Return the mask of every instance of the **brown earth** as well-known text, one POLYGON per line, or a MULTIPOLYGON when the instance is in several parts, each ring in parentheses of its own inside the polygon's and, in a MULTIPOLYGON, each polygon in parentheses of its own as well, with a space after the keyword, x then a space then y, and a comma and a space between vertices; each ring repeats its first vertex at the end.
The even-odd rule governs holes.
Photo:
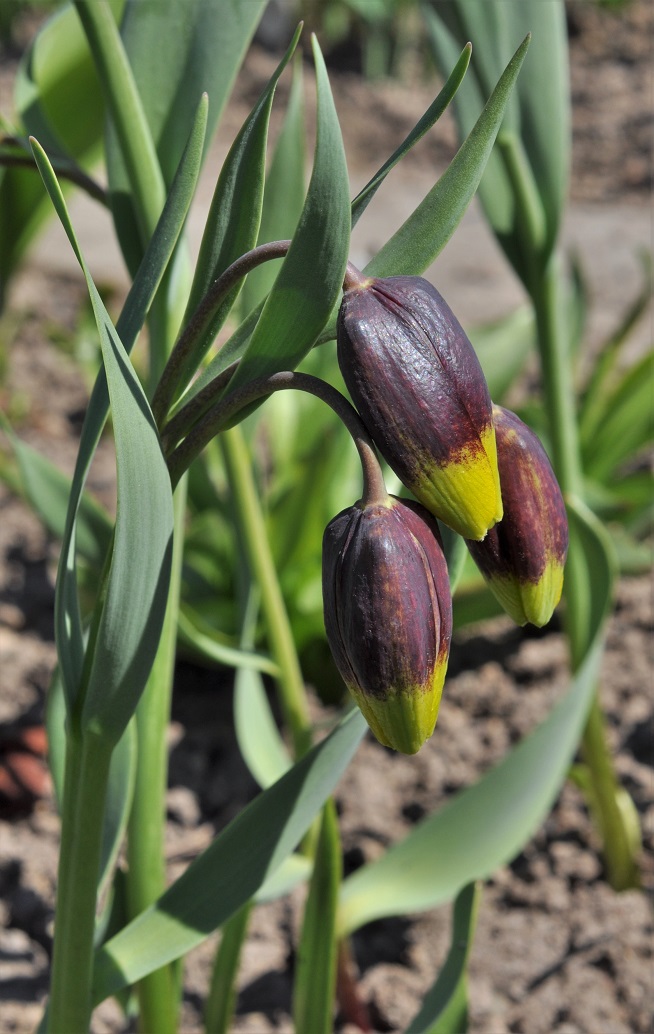
MULTIPOLYGON (((470 1030, 476 1034, 642 1034, 653 1029, 654 983, 651 895, 654 886, 654 783, 650 581, 643 577, 622 580, 610 624, 600 693, 619 775, 636 804, 643 826, 643 890, 616 894, 606 883, 596 834, 578 789, 567 782, 549 819, 517 859, 486 882, 470 968, 470 1030)), ((47 988, 59 821, 42 770, 20 743, 20 730, 42 722, 44 698, 55 659, 53 639, 53 580, 58 547, 22 503, 0 486, 0 735, 24 782, 35 791, 23 814, 5 811, 0 820, 0 1032, 24 1032, 35 1028, 47 988)), ((542 632, 525 632, 500 619, 461 633, 456 639, 437 733, 416 758, 397 757, 366 738, 337 792, 346 872, 374 858, 460 788, 471 784, 546 714, 569 680, 564 638, 556 622, 542 632)), ((569 7, 574 113, 572 201, 595 202, 598 216, 626 200, 651 219, 652 7, 638 2, 612 13, 586 3, 569 7)), ((23 438, 70 472, 88 388, 77 367, 52 341, 78 327, 84 292, 77 278, 33 262, 24 270, 2 332, 9 345, 1 370, 0 403, 23 438)), ((252 796, 256 789, 232 741, 230 692, 222 675, 179 665, 173 716, 166 852, 173 879, 252 796)), ((353 938, 362 995, 370 1001, 376 1031, 405 1029, 448 950, 450 910, 445 907, 417 917, 372 923, 353 938)), ((234 1030, 249 1034, 291 1031, 289 1008, 302 891, 255 910, 244 954, 234 1030)), ((368 85, 352 74, 334 73, 334 91, 355 178, 384 159, 434 96, 427 86, 368 85)), ((181 1032, 199 1031, 215 936, 188 958, 181 1032)), ((230 140, 274 60, 254 51, 238 87, 222 133, 230 140)), ((445 121, 409 162, 415 168, 445 164, 456 144, 452 125, 445 121)), ((105 442, 92 476, 92 488, 109 505, 113 494, 113 459, 105 442)), ((97 1010, 93 1031, 129 1030, 110 1001, 97 1010)))

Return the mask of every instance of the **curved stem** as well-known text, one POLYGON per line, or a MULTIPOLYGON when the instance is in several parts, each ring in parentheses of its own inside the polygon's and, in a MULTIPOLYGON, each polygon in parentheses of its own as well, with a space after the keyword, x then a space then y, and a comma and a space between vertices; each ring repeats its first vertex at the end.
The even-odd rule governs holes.
POLYGON ((171 452, 174 447, 205 414, 222 394, 232 377, 238 365, 238 359, 228 367, 195 395, 163 428, 161 432, 161 439, 164 452, 171 452))
POLYGON ((153 398, 152 409, 157 422, 161 423, 173 399, 180 375, 197 339, 228 293, 248 272, 267 261, 286 256, 291 243, 290 239, 265 244, 253 249, 237 259, 214 281, 198 305, 193 314, 181 333, 172 351, 153 398))
POLYGON ((351 404, 339 391, 320 379, 311 375, 287 371, 253 381, 224 400, 219 401, 192 430, 185 439, 167 458, 173 485, 209 441, 228 426, 240 412, 251 404, 275 391, 293 389, 305 391, 319 398, 332 408, 351 434, 358 451, 362 466, 363 480, 362 505, 384 504, 388 497, 382 473, 373 443, 359 415, 351 404))
MULTIPOLYGON (((241 256, 230 265, 212 284, 202 299, 180 335, 171 354, 153 398, 152 409, 157 422, 160 426, 173 400, 181 376, 198 338, 227 295, 244 276, 264 262, 285 257, 291 245, 292 240, 280 240, 260 245, 241 256)), ((348 290, 369 280, 348 262, 344 279, 344 289, 348 290)))

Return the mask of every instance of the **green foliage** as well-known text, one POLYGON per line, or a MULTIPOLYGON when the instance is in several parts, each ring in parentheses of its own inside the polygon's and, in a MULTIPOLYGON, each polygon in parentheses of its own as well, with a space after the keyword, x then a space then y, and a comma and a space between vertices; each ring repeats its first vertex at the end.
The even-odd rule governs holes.
MULTIPOLYGON (((515 5, 437 4, 442 21, 426 16, 447 75, 444 87, 408 135, 351 203, 344 146, 322 53, 313 39, 317 133, 310 182, 304 190, 305 136, 300 72, 296 63, 286 115, 271 162, 267 162, 269 121, 278 80, 289 71, 300 28, 236 137, 219 173, 193 273, 184 231, 202 163, 263 8, 263 0, 216 5, 197 0, 116 0, 100 6, 78 0, 42 27, 21 66, 16 86, 17 131, 0 142, 0 281, 4 284, 51 204, 61 221, 86 280, 103 362, 91 395, 72 480, 19 440, 3 419, 13 457, 0 470, 62 541, 54 614, 59 665, 48 704, 53 768, 62 819, 62 845, 49 1030, 87 1030, 92 1005, 138 982, 142 1029, 173 1031, 179 993, 168 966, 223 925, 206 1018, 208 1029, 227 1030, 240 949, 253 902, 285 893, 299 881, 309 881, 293 999, 297 1030, 329 1031, 332 1022, 338 940, 375 918, 425 909, 456 898, 451 950, 408 1030, 460 1034, 466 1021, 466 963, 475 927, 476 882, 513 857, 547 814, 570 764, 591 705, 614 574, 611 546, 589 503, 637 535, 648 508, 637 462, 650 431, 644 362, 615 377, 623 333, 608 342, 581 396, 579 428, 572 418, 569 353, 556 338, 558 283, 552 267, 567 175, 568 94, 561 4, 515 5), (420 274, 444 247, 479 187, 489 220, 534 304, 474 336, 495 399, 508 391, 537 340, 543 364, 546 404, 530 406, 559 456, 574 457, 560 475, 568 496, 571 536, 566 609, 575 672, 567 693, 543 723, 478 783, 459 794, 376 861, 341 881, 338 827, 332 793, 365 732, 359 713, 348 714, 315 746, 298 659, 323 644, 320 539, 329 518, 360 496, 360 468, 344 426, 321 402, 286 391, 260 405, 252 383, 298 366, 324 386, 340 384, 329 347, 347 261, 351 226, 411 147, 432 127, 456 94, 463 142, 449 167, 365 269, 369 275, 420 274), (261 792, 167 890, 161 873, 161 819, 166 778, 164 739, 176 646, 205 663, 234 666, 234 736, 261 792), (111 205, 116 234, 134 281, 120 315, 113 324, 79 248, 60 183, 65 179, 111 205), (108 416, 116 451, 118 506, 115 523, 85 491, 86 477, 108 416), (145 329, 150 339, 145 387, 129 358, 145 329), (97 897, 105 890, 133 911, 96 920, 97 897), (257 247, 289 238, 275 267, 256 267, 257 247), (114 865, 127 828, 130 864, 123 895, 114 865), (272 677, 291 747, 276 723, 262 675, 272 677), (108 197, 88 176, 89 165, 101 156, 107 169, 108 197), (81 592, 85 564, 97 586, 90 602, 81 592), (220 415, 235 396, 244 401, 221 424, 220 415), (207 427, 221 436, 201 451, 207 427), (219 330, 226 342, 208 358, 219 330), (31 166, 1 167, 17 157, 31 166)), ((460 537, 444 533, 459 622, 485 613, 460 537)), ((397 5, 349 5, 370 24, 386 25, 397 5)), ((583 294, 579 283, 567 302, 575 338, 582 336, 583 294)), ((323 689, 339 700, 343 685, 332 663, 322 665, 323 689)))

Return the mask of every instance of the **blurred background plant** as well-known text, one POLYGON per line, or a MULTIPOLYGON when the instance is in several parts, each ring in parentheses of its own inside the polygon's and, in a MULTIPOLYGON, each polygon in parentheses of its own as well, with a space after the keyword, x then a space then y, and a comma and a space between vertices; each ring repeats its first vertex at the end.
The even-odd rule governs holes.
MULTIPOLYGON (((107 873, 129 816, 131 898, 127 913, 138 917, 163 891, 163 872, 143 873, 139 862, 156 854, 161 837, 161 788, 165 783, 165 731, 175 649, 198 662, 236 668, 236 737, 254 776, 266 791, 242 822, 234 866, 245 858, 265 813, 279 803, 276 829, 288 848, 276 894, 310 872, 309 855, 315 854, 296 1004, 297 1029, 319 1031, 330 1018, 336 960, 347 954, 347 936, 373 918, 427 908, 456 897, 452 954, 411 1029, 422 1030, 450 1011, 450 1030, 462 1031, 465 997, 459 945, 470 946, 476 906, 475 881, 515 854, 543 818, 571 762, 595 684, 604 621, 611 602, 614 556, 596 516, 609 520, 625 571, 646 564, 651 504, 643 458, 650 435, 646 361, 617 370, 624 341, 645 307, 651 274, 645 261, 643 290, 590 369, 574 372, 584 333, 585 293, 581 270, 564 275, 558 253, 569 160, 569 99, 563 5, 480 5, 438 3, 433 10, 381 2, 372 4, 311 4, 306 12, 332 40, 356 27, 366 42, 363 66, 370 77, 400 69, 403 46, 430 45, 451 81, 393 158, 397 161, 434 121, 458 87, 469 57, 463 46, 472 37, 476 58, 458 93, 462 149, 433 192, 367 267, 379 275, 423 270, 447 240, 474 190, 506 107, 506 115, 479 191, 487 216, 532 305, 472 334, 496 402, 502 402, 538 345, 545 397, 526 395, 519 410, 548 444, 569 502, 573 535, 566 611, 574 673, 569 694, 545 723, 485 779, 416 828, 414 835, 334 888, 339 836, 328 804, 306 850, 290 854, 318 809, 307 807, 294 825, 290 800, 321 759, 295 763, 276 729, 260 676, 271 676, 281 688, 281 712, 293 714, 288 685, 301 696, 302 677, 316 686, 323 700, 342 705, 344 689, 325 644, 321 597, 321 535, 328 520, 360 495, 360 471, 346 431, 325 407, 305 395, 281 392, 206 450, 193 464, 177 515, 179 596, 165 621, 164 652, 140 706, 140 758, 137 766, 132 731, 121 742, 111 786, 113 837, 103 871, 107 873), (519 63, 510 58, 528 29, 535 42, 509 102, 519 63), (510 812, 510 824, 498 838, 494 817, 500 809, 510 812), (315 941, 316 929, 331 930, 326 958, 315 941), (444 841, 452 846, 437 868, 433 859, 444 841), (516 802, 509 787, 530 788, 516 802), (275 781, 290 769, 286 790, 275 781), (157 816, 148 831, 147 810, 157 816)), ((200 95, 189 86, 175 99, 167 82, 165 113, 159 109, 164 69, 150 66, 152 37, 166 22, 123 21, 123 38, 147 124, 99 139, 107 110, 117 125, 128 106, 108 74, 123 52, 115 39, 108 54, 86 24, 87 39, 70 8, 42 29, 21 63, 15 91, 16 112, 0 144, 0 275, 3 287, 53 206, 33 168, 27 133, 37 135, 66 191, 77 185, 105 205, 111 201, 125 258, 140 289, 139 260, 163 216, 148 210, 129 158, 130 146, 152 176, 161 205, 170 190, 178 233, 192 192, 174 195, 176 163, 199 164, 198 142, 190 157, 182 149, 189 131, 203 137, 202 117, 193 107, 200 95), (104 147, 108 164, 109 191, 90 178, 104 147), (147 148, 151 132, 166 187, 147 148), (107 76, 101 89, 94 66, 107 76), (173 143, 163 132, 174 124, 173 143)), ((263 881, 262 874, 221 901, 199 887, 225 877, 229 840, 219 840, 176 890, 113 940, 99 928, 95 999, 138 980, 144 1029, 168 1030, 175 1014, 168 964, 225 921, 208 1011, 217 1030, 228 1024, 231 983, 247 921, 248 902, 263 881), (175 933, 166 921, 173 900, 180 927, 175 933)), ((236 256, 258 242, 295 236, 305 204, 305 133, 300 69, 296 66, 283 126, 268 164, 265 160, 265 134, 274 81, 234 145, 217 186, 200 259, 204 286, 236 256), (220 223, 220 213, 238 214, 263 187, 263 201, 246 233, 220 223)), ((616 887, 636 882, 637 832, 630 803, 615 782, 596 706, 585 739, 585 765, 575 768, 609 846, 606 865, 616 887)), ((14 459, 3 458, 2 477, 27 498, 70 553, 70 482, 8 431, 14 459)), ((78 562, 72 581, 60 573, 60 597, 77 580, 84 623, 92 615, 113 530, 112 518, 85 494, 75 481, 78 562)), ((151 351, 142 348, 137 371, 151 399, 189 291, 189 271, 180 246, 150 322, 151 351)), ((277 262, 249 274, 226 329, 227 342, 201 375, 204 384, 243 352, 254 325, 249 315, 274 288, 277 262)), ((451 535, 449 547, 458 627, 499 609, 451 535)), ((226 100, 238 60, 264 6, 236 19, 233 56, 223 45, 224 74, 204 68, 215 123, 226 100)), ((274 357, 342 387, 333 352, 324 345, 304 355, 274 357)), ((314 789, 322 800, 362 734, 350 725, 337 734, 330 764, 314 789)), ((62 769, 66 743, 61 721, 61 688, 55 680, 50 722, 54 769, 62 769)), ((136 320, 134 294, 116 323, 124 339, 136 320)), ((301 712, 286 727, 296 745, 311 734, 301 712)), ((94 322, 111 327, 102 299, 90 282, 94 322)), ((61 219, 67 216, 43 157, 40 168, 61 219)), ((190 3, 186 17, 192 39, 207 29, 190 3)), ((343 173, 318 151, 314 160, 328 178, 343 173)), ((323 80, 322 121, 337 138, 323 80)), ((370 190, 352 203, 353 220, 363 213, 370 190)), ((163 277, 169 254, 148 255, 163 277)), ((111 330, 101 349, 110 369, 111 330)), ((333 319, 325 319, 324 342, 333 337, 333 319)), ((100 421, 96 387, 90 411, 100 421)), ((59 986, 59 1010, 71 992, 59 986)), ((112 0, 117 20, 124 3, 112 0)))

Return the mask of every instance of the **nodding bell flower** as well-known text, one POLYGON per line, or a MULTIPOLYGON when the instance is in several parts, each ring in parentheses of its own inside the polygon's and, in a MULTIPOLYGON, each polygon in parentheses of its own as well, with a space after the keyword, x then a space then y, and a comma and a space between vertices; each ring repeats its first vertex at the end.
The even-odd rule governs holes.
POLYGON ((421 505, 389 496, 386 503, 357 504, 343 511, 329 523, 323 538, 323 594, 326 632, 335 663, 378 741, 405 754, 416 753, 435 728, 449 654, 452 626, 452 615, 448 573, 436 521, 421 505))
POLYGON ((503 516, 490 394, 477 357, 459 322, 438 292, 424 278, 409 276, 385 278, 364 278, 344 294, 338 318, 338 361, 350 395, 383 456, 406 487, 440 520, 466 538, 479 539, 503 516))
POLYGON ((483 542, 467 542, 468 548, 492 591, 508 614, 521 626, 528 622, 540 627, 549 621, 561 595, 568 544, 568 525, 563 497, 548 458, 537 436, 514 413, 494 405, 494 418, 504 510, 504 518, 488 534, 483 542))

